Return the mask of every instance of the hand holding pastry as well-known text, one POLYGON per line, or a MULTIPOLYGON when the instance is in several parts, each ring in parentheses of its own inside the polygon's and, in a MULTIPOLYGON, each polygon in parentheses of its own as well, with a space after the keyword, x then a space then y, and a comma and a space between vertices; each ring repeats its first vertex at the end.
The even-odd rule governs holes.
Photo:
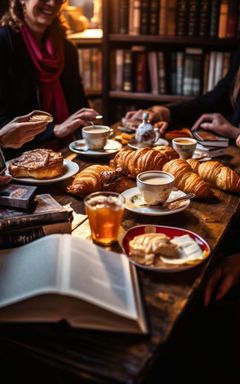
POLYGON ((45 121, 29 121, 30 117, 32 116, 32 112, 24 116, 17 117, 4 126, 0 131, 0 142, 2 146, 6 147, 19 148, 25 143, 33 140, 35 136, 43 132, 46 128, 48 123, 45 121))

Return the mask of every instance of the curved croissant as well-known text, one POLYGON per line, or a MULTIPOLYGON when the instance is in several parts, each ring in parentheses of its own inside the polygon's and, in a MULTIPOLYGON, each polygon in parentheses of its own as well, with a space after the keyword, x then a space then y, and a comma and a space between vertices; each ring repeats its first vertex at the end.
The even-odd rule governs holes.
POLYGON ((72 184, 67 187, 67 192, 68 192, 74 195, 82 197, 90 193, 100 191, 102 188, 103 179, 101 175, 103 171, 112 171, 112 168, 106 165, 91 165, 78 173, 75 177, 72 183, 72 184))
POLYGON ((124 149, 118 152, 114 159, 110 163, 110 165, 115 168, 121 168, 124 172, 133 177, 135 177, 141 172, 149 170, 161 170, 164 164, 171 159, 178 156, 174 150, 170 153, 169 149, 164 152, 164 149, 158 150, 150 148, 142 148, 135 151, 130 149, 124 149))
POLYGON ((163 166, 163 170, 172 174, 175 178, 175 186, 186 193, 194 193, 196 197, 200 199, 213 198, 215 197, 212 191, 207 183, 193 171, 190 165, 184 160, 179 159, 175 159, 168 162, 163 166))
POLYGON ((202 178, 212 184, 216 186, 220 189, 233 192, 240 192, 240 176, 234 171, 228 167, 223 165, 217 161, 208 161, 200 163, 196 160, 192 159, 189 159, 188 162, 191 166, 194 172, 195 172, 202 178))

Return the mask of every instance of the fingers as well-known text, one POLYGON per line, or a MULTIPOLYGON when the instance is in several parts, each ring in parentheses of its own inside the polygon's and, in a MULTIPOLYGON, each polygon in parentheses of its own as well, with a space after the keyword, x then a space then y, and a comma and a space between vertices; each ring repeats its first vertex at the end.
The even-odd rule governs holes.
POLYGON ((162 135, 167 131, 168 127, 168 123, 166 122, 161 122, 161 126, 159 128, 161 135, 162 135))
POLYGON ((210 123, 213 119, 213 114, 204 114, 202 115, 201 115, 199 119, 196 121, 192 127, 192 131, 199 129, 201 126, 202 128, 202 123, 210 123))
POLYGON ((202 128, 205 130, 213 130, 214 128, 214 124, 212 123, 201 123, 200 126, 202 128))
POLYGON ((216 299, 219 300, 226 294, 233 285, 234 283, 234 279, 232 275, 228 274, 229 275, 226 275, 224 279, 221 283, 217 291, 216 295, 216 299))
POLYGON ((128 111, 125 116, 126 119, 129 120, 127 119, 132 119, 132 118, 137 111, 128 111))
POLYGON ((11 181, 12 177, 11 179, 11 176, 0 175, 0 185, 4 185, 11 181))

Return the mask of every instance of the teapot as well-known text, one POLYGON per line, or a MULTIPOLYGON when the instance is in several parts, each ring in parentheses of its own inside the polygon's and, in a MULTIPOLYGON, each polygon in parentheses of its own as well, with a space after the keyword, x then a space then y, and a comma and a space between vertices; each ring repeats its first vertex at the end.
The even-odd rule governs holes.
POLYGON ((148 119, 148 113, 144 113, 143 115, 143 119, 142 124, 141 122, 136 130, 135 137, 135 139, 139 147, 142 147, 153 146, 156 141, 160 138, 160 132, 158 128, 153 128, 148 119))

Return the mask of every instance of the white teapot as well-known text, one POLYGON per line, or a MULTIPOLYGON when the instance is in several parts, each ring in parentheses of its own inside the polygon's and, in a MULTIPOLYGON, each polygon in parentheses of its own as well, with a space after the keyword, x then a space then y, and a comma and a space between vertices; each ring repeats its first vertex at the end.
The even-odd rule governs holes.
POLYGON ((160 138, 160 132, 158 128, 153 128, 148 119, 148 113, 144 113, 143 116, 143 121, 138 127, 135 134, 135 139, 139 147, 142 147, 153 146, 156 141, 160 138))

